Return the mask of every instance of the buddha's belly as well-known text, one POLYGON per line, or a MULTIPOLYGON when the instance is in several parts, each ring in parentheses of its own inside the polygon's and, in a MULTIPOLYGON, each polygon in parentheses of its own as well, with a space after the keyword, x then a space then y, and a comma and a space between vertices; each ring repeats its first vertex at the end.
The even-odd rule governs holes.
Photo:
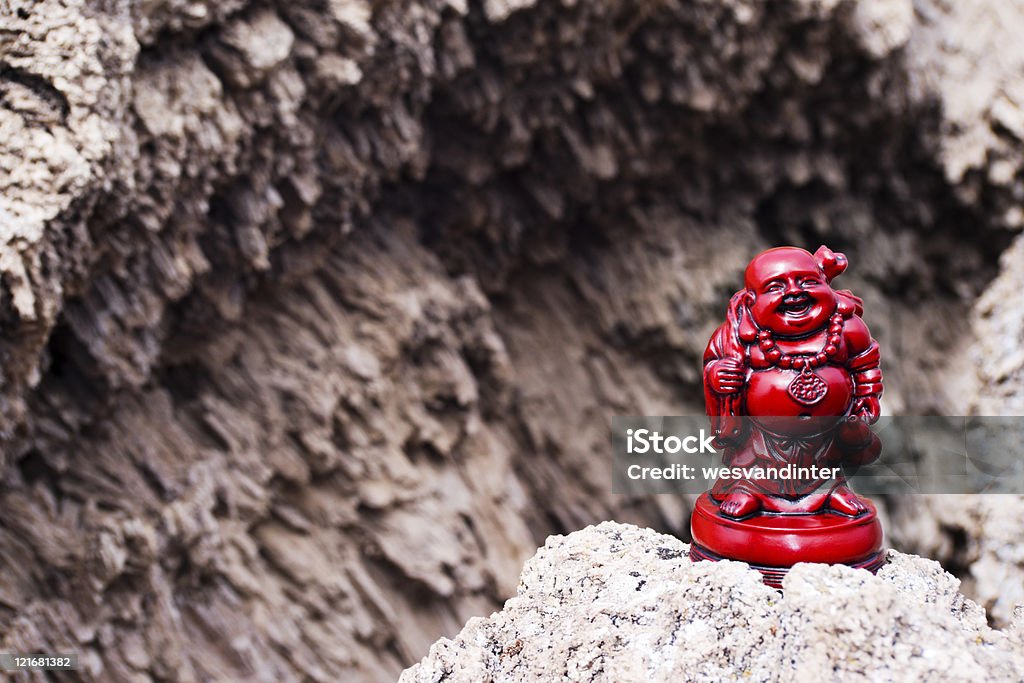
POLYGON ((848 411, 853 396, 850 376, 844 369, 833 366, 825 366, 813 372, 824 381, 827 387, 824 397, 812 405, 807 405, 796 400, 788 391, 789 384, 801 373, 797 370, 774 368, 756 371, 750 377, 746 394, 747 415, 758 418, 780 418, 782 419, 758 420, 774 432, 794 435, 818 432, 833 424, 848 411))

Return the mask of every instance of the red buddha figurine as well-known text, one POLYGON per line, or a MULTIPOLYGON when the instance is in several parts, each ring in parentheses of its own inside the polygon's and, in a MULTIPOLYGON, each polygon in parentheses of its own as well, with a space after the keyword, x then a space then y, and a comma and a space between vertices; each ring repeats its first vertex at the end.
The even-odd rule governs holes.
POLYGON ((787 569, 797 562, 840 563, 875 570, 883 563, 882 532, 874 506, 848 488, 840 466, 868 464, 879 456, 880 442, 867 426, 878 420, 882 381, 879 347, 862 319, 862 301, 847 290, 834 290, 830 282, 847 268, 846 257, 823 246, 813 254, 795 247, 773 248, 756 256, 745 269, 745 287, 730 299, 726 321, 714 333, 704 354, 704 386, 707 411, 726 467, 743 468, 746 478, 719 479, 710 491, 700 496, 691 521, 693 559, 732 559, 746 561, 762 571, 768 584, 778 586, 787 569))

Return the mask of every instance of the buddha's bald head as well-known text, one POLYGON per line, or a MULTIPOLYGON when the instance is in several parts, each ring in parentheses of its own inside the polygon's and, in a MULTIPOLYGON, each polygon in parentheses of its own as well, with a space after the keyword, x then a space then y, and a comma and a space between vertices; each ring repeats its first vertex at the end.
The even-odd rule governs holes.
POLYGON ((747 304, 754 322, 761 328, 782 336, 799 336, 811 333, 825 325, 836 308, 836 296, 818 259, 808 251, 795 247, 779 247, 763 252, 750 261, 745 271, 744 279, 747 292, 747 304))
POLYGON ((744 277, 745 285, 748 290, 756 290, 761 284, 777 277, 783 277, 788 273, 796 272, 813 273, 825 278, 813 255, 802 248, 785 246, 767 250, 754 257, 746 267, 744 277))

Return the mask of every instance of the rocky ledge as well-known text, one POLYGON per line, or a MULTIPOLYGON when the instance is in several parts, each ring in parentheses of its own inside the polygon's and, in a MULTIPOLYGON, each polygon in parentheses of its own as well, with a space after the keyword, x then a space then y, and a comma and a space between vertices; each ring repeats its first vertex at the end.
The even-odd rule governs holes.
POLYGON ((984 610, 959 593, 959 581, 934 561, 890 551, 887 564, 876 575, 846 567, 809 564, 797 565, 786 578, 782 592, 763 586, 758 573, 741 562, 690 562, 687 545, 672 537, 630 525, 607 522, 564 536, 552 536, 523 569, 517 595, 506 602, 503 611, 469 621, 457 637, 436 642, 424 660, 404 672, 399 683, 480 683, 486 681, 745 681, 922 681, 1024 681, 1024 609, 1017 607, 1014 623, 1005 632, 988 627, 984 610))

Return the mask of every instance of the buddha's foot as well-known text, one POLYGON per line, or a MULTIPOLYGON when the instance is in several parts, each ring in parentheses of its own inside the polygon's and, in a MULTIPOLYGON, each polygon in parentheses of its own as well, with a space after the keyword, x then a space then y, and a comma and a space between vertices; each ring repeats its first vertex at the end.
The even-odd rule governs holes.
POLYGON ((829 498, 829 507, 833 510, 841 514, 852 516, 857 516, 867 511, 867 507, 863 501, 852 491, 846 485, 839 485, 831 494, 829 498))
POLYGON ((742 491, 736 491, 728 495, 723 501, 720 506, 720 510, 723 515, 735 518, 741 518, 749 516, 755 512, 761 507, 755 495, 742 491))

